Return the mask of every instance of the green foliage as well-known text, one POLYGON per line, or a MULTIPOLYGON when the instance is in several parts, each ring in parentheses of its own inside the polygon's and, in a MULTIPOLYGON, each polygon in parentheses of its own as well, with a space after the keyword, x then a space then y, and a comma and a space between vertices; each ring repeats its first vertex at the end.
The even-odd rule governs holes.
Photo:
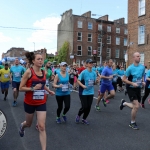
POLYGON ((61 61, 68 62, 69 54, 69 42, 64 42, 63 46, 62 46, 58 52, 57 60, 55 60, 59 62, 57 63, 63 62, 61 61))

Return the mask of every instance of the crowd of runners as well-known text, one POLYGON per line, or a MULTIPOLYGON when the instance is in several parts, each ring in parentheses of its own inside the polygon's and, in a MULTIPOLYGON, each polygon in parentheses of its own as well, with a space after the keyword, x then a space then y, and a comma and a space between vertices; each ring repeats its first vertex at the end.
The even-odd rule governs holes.
POLYGON ((133 63, 125 70, 123 66, 118 66, 114 63, 112 59, 105 61, 102 66, 97 67, 92 59, 88 59, 79 67, 77 64, 69 65, 65 62, 61 62, 60 64, 56 65, 52 65, 49 60, 43 60, 42 55, 40 54, 35 54, 32 52, 27 52, 26 55, 28 62, 26 65, 21 65, 18 58, 15 59, 14 63, 10 68, 7 62, 0 66, 1 86, 1 91, 4 96, 4 100, 6 102, 10 84, 12 85, 13 95, 12 107, 17 107, 17 99, 20 92, 25 92, 24 101, 24 105, 25 117, 24 121, 20 124, 19 131, 20 136, 23 137, 25 133, 25 128, 30 127, 32 123, 33 119, 34 113, 36 113, 37 122, 35 124, 36 128, 39 132, 39 136, 42 150, 46 150, 46 132, 45 128, 46 114, 46 103, 49 95, 55 95, 57 104, 56 117, 56 123, 61 124, 62 121, 67 123, 67 117, 66 115, 70 108, 71 95, 71 91, 75 90, 79 90, 79 98, 81 102, 81 107, 77 112, 75 119, 76 123, 82 122, 83 124, 88 125, 87 118, 90 112, 93 100, 94 94, 94 85, 99 85, 98 97, 97 101, 95 105, 95 110, 100 112, 100 102, 102 102, 105 107, 110 101, 110 99, 115 99, 115 93, 123 91, 129 96, 130 103, 123 99, 121 100, 120 105, 120 111, 127 107, 131 108, 131 120, 129 124, 130 128, 138 130, 139 129, 136 123, 136 115, 139 107, 145 108, 144 102, 149 95, 150 91, 150 71, 145 66, 140 64, 140 53, 136 52, 133 55, 133 63), (52 84, 53 90, 50 90, 50 84, 52 84), (144 97, 141 97, 141 92, 143 92, 144 97))

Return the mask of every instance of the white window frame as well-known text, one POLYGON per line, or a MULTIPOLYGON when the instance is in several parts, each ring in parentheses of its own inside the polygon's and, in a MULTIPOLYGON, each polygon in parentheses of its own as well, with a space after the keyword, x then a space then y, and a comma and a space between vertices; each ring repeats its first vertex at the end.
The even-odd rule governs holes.
POLYGON ((92 22, 88 22, 88 29, 92 30, 93 28, 93 23, 92 22))
POLYGON ((124 38, 124 46, 127 46, 127 38, 124 38))
POLYGON ((87 48, 88 54, 87 53, 88 56, 92 56, 92 46, 88 46, 87 48), (89 51, 91 54, 89 55, 89 51), (90 49, 89 50, 89 48, 90 48, 90 49))
POLYGON ((116 45, 120 45, 120 37, 116 37, 116 45))
POLYGON ((139 0, 139 16, 145 15, 145 14, 146 10, 145 12, 146 7, 146 3, 145 0, 139 0))
POLYGON ((82 41, 82 34, 82 32, 77 32, 77 40, 78 41, 82 41), (81 33, 80 37, 79 34, 79 33, 81 33), (81 38, 81 39, 78 39, 79 38, 81 38))
POLYGON ((107 35, 107 44, 111 44, 111 36, 109 35, 107 35))
POLYGON ((83 22, 82 21, 78 21, 77 26, 79 27, 77 28, 82 28, 83 26, 83 22))
POLYGON ((101 34, 98 34, 98 43, 101 43, 102 41, 102 39, 101 34))
POLYGON ((138 34, 138 44, 145 44, 145 25, 141 25, 140 27, 139 25, 138 34))
POLYGON ((82 46, 81 45, 78 45, 77 48, 77 56, 82 56, 82 46), (81 55, 78 55, 79 50, 81 53, 81 55), (81 50, 78 49, 79 46, 81 47, 81 50))
POLYGON ((92 42, 92 34, 90 33, 88 33, 88 39, 87 40, 88 42, 92 42), (91 36, 90 38, 89 36, 90 34, 91 36), (90 39, 90 40, 89 41, 89 39, 90 39))
POLYGON ((103 28, 102 24, 98 24, 98 31, 101 31, 103 28))
POLYGON ((120 28, 116 27, 116 33, 120 33, 120 28))
POLYGON ((127 50, 125 50, 124 49, 123 54, 125 60, 125 56, 127 52, 127 50))
POLYGON ((128 33, 128 31, 125 27, 124 32, 124 34, 127 35, 128 33))
POLYGON ((107 48, 106 51, 106 58, 111 58, 111 48, 107 48))
POLYGON ((111 32, 111 26, 107 26, 107 32, 111 32))
POLYGON ((120 50, 118 49, 116 49, 115 52, 115 58, 119 58, 120 54, 120 50))

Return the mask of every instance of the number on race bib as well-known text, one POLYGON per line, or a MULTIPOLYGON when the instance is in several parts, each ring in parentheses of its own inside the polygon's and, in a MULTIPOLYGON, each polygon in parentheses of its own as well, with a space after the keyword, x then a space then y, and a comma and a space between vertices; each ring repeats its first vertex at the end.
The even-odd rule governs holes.
POLYGON ((89 81, 88 79, 88 86, 91 87, 94 85, 94 80, 90 79, 89 81))
POLYGON ((33 93, 33 100, 43 100, 44 98, 44 96, 45 90, 35 90, 33 93))
POLYGON ((65 92, 69 90, 68 84, 63 84, 62 89, 63 92, 65 92))

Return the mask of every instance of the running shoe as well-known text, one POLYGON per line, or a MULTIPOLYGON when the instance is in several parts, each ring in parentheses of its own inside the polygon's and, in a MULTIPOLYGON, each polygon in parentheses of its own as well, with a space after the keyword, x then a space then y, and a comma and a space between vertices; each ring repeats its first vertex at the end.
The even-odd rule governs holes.
POLYGON ((100 109, 99 105, 95 105, 95 107, 96 111, 100 111, 100 109))
POLYGON ((108 106, 106 104, 106 102, 103 97, 101 100, 103 103, 104 107, 108 106))
POLYGON ((143 107, 145 110, 145 105, 144 104, 140 104, 142 109, 143 107))
POLYGON ((57 117, 56 119, 56 123, 61 124, 61 120, 60 117, 57 117))
POLYGON ((121 90, 118 90, 118 92, 121 92, 121 90))
POLYGON ((89 125, 89 122, 87 120, 83 119, 82 118, 82 123, 86 125, 89 125))
POLYGON ((127 90, 126 89, 124 93, 126 97, 127 94, 127 90))
POLYGON ((18 106, 17 105, 17 102, 15 100, 12 105, 14 107, 18 106))
POLYGON ((130 127, 135 130, 139 130, 138 126, 137 126, 136 122, 134 123, 130 123, 129 126, 130 127))
POLYGON ((106 100, 106 104, 110 103, 110 101, 108 100, 106 100))
POLYGON ((64 122, 67 122, 67 117, 64 115, 62 115, 62 118, 64 122))
POLYGON ((120 108, 121 111, 125 106, 124 107, 123 103, 126 102, 123 98, 121 101, 120 108))
POLYGON ((22 129, 22 125, 23 127, 22 122, 19 129, 20 138, 21 137, 23 137, 25 133, 24 129, 22 129))
POLYGON ((77 123, 79 123, 80 119, 80 116, 77 115, 75 121, 77 123))

